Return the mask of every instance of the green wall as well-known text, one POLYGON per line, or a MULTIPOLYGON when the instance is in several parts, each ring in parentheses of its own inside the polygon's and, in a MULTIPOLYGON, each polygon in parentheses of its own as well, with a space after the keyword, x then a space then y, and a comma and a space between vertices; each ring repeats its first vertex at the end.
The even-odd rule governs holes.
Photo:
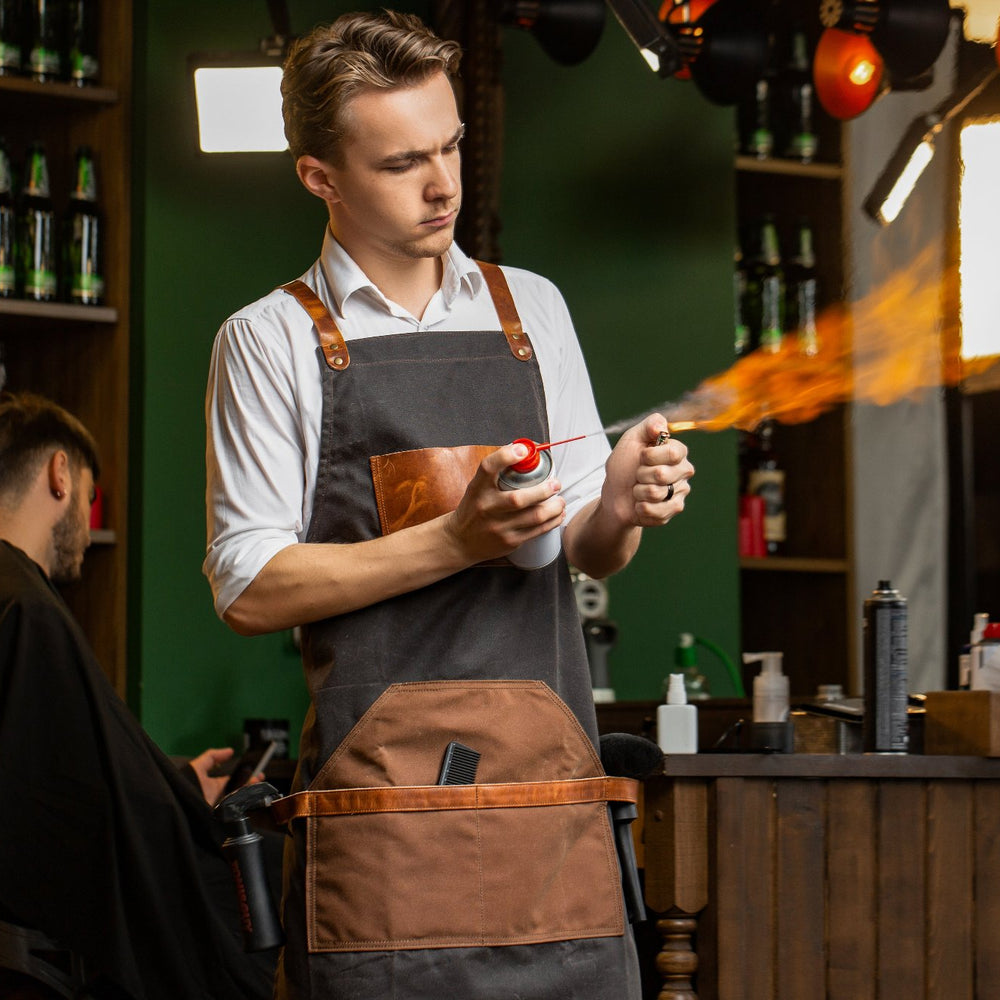
MULTIPOLYGON (((217 620, 201 569, 205 538, 203 395, 212 340, 220 323, 230 312, 304 270, 318 253, 325 218, 321 204, 300 189, 287 154, 209 157, 198 153, 186 58, 196 51, 252 48, 270 29, 264 2, 176 0, 168 5, 137 5, 135 151, 135 273, 130 627, 131 701, 151 735, 170 753, 195 753, 207 744, 237 743, 244 716, 289 717, 295 731, 307 704, 298 657, 287 633, 245 640, 217 620)), ((542 271, 561 287, 575 317, 605 420, 616 420, 676 397, 731 360, 730 273, 733 225, 730 111, 709 106, 689 84, 654 79, 612 18, 592 59, 572 70, 552 64, 526 33, 505 32, 506 128, 501 240, 505 262, 542 271)), ((619 698, 657 698, 678 631, 694 631, 737 653, 738 622, 735 535, 735 449, 731 435, 693 435, 687 440, 699 475, 686 513, 665 531, 648 533, 636 562, 610 584, 611 614, 620 627, 620 641, 609 662, 619 698)), ((358 4, 291 2, 292 30, 301 31, 358 4)), ((730 693, 722 668, 704 657, 716 693, 730 693)), ((425 14, 427 5, 399 5, 425 14)))

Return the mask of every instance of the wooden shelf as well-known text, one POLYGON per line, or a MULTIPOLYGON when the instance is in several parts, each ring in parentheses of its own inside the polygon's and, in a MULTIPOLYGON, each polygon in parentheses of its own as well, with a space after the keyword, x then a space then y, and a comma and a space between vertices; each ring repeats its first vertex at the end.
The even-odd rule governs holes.
POLYGON ((744 172, 791 176, 815 179, 842 180, 844 170, 840 164, 819 162, 806 164, 795 161, 776 158, 762 159, 741 155, 736 157, 735 164, 737 170, 744 172))
POLYGON ((116 104, 120 98, 117 90, 102 86, 88 86, 84 87, 60 82, 42 83, 23 77, 0 76, 0 100, 5 95, 13 95, 20 103, 26 100, 36 100, 56 105, 63 104, 80 109, 89 106, 107 106, 116 104))
POLYGON ((118 310, 112 307, 102 306, 90 306, 56 302, 40 302, 22 299, 8 298, 0 300, 0 315, 10 315, 50 320, 114 324, 118 323, 118 310))
POLYGON ((739 564, 741 570, 773 572, 839 574, 848 572, 849 566, 846 559, 771 556, 763 558, 741 558, 739 564))

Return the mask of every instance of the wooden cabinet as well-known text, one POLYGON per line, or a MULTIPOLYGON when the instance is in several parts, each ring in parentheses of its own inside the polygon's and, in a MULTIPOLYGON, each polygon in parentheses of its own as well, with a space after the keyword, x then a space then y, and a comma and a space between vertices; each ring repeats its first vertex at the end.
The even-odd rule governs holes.
MULTIPOLYGON (((839 404, 806 422, 774 425, 773 448, 785 476, 787 538, 778 555, 741 559, 741 639, 743 651, 782 650, 793 697, 813 695, 818 684, 841 683, 848 693, 857 693, 855 589, 852 548, 851 451, 848 409, 839 404)), ((847 169, 842 151, 841 124, 825 115, 817 104, 814 116, 819 147, 815 161, 805 164, 775 157, 763 159, 740 155, 735 160, 737 210, 741 237, 764 214, 774 217, 785 265, 793 251, 798 220, 807 219, 812 227, 818 277, 817 307, 821 317, 831 305, 848 302, 846 282, 849 273, 844 218, 847 169)), ((805 26, 813 46, 820 27, 814 11, 805 26)), ((820 322, 821 342, 825 324, 820 322)))
POLYGON ((67 206, 75 150, 86 143, 95 153, 99 196, 104 218, 105 305, 94 307, 30 302, 14 299, 0 300, 0 340, 4 347, 9 391, 34 391, 51 398, 76 414, 95 435, 102 457, 100 484, 104 493, 105 530, 94 533, 80 582, 65 588, 66 597, 116 688, 125 693, 129 415, 130 155, 130 111, 132 40, 132 4, 127 0, 103 3, 100 20, 100 86, 82 88, 60 83, 39 84, 24 78, 0 77, 0 134, 4 134, 14 165, 19 167, 31 141, 42 141, 48 155, 52 195, 58 217, 67 206))

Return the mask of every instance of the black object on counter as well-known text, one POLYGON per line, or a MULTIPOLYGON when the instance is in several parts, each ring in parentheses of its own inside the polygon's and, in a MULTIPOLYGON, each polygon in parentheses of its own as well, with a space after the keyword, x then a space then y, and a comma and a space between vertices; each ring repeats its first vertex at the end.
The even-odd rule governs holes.
POLYGON ((888 580, 882 580, 864 604, 863 644, 864 666, 864 693, 863 748, 866 752, 889 753, 905 753, 908 748, 907 712, 908 658, 907 635, 908 629, 907 602, 888 580))

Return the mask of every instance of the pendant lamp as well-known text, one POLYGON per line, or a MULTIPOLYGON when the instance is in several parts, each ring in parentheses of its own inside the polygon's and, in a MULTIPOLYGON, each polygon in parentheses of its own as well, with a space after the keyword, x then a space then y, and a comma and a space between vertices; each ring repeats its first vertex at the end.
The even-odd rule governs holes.
POLYGON ((498 17, 500 25, 520 28, 531 33, 545 53, 557 63, 568 66, 576 65, 586 59, 595 49, 603 32, 605 17, 605 0, 501 0, 498 17))

